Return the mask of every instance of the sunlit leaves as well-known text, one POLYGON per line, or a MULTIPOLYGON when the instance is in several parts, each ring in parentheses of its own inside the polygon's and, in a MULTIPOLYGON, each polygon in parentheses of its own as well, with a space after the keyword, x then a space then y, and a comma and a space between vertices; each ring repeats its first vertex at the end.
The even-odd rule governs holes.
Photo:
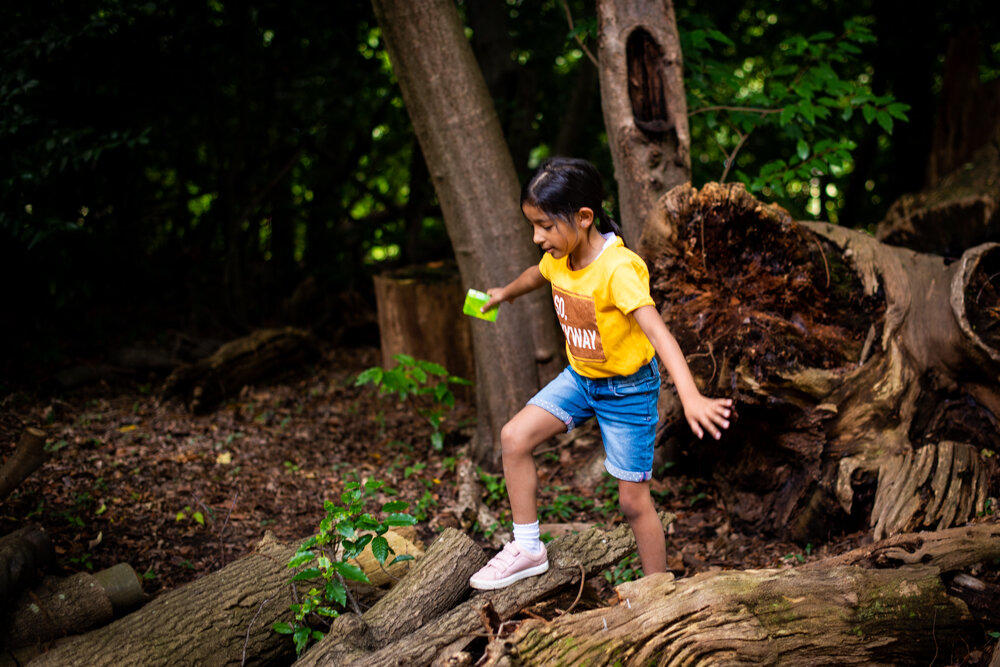
POLYGON ((885 133, 892 133, 894 120, 905 120, 908 107, 889 96, 875 96, 867 83, 870 77, 857 75, 862 47, 875 39, 864 19, 846 20, 840 33, 824 30, 807 35, 793 34, 780 41, 771 52, 737 58, 734 47, 717 54, 718 45, 732 46, 732 42, 715 38, 705 16, 689 17, 695 29, 681 29, 692 136, 704 136, 698 125, 710 130, 717 144, 692 148, 710 158, 717 155, 720 171, 714 178, 732 174, 755 192, 763 192, 787 202, 789 197, 800 198, 815 187, 803 188, 801 183, 814 183, 817 178, 840 178, 852 170, 854 142, 847 139, 847 123, 857 111, 867 124, 876 123, 885 133), (767 147, 786 146, 782 156, 763 163, 757 158, 765 141, 767 147))

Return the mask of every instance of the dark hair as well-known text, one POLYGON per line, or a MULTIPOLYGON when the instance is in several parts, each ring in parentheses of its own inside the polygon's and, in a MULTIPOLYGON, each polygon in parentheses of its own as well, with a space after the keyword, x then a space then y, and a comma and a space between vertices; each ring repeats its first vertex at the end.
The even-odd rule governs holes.
POLYGON ((525 184, 521 192, 520 205, 530 204, 550 216, 572 224, 576 213, 583 207, 593 209, 598 230, 603 233, 613 232, 622 238, 622 231, 603 208, 604 192, 603 182, 597 169, 589 162, 583 159, 564 157, 552 157, 543 161, 525 184))

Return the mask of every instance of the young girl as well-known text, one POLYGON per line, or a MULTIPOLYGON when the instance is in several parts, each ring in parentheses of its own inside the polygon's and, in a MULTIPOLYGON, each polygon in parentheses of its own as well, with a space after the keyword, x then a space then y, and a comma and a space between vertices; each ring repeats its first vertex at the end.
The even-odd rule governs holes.
POLYGON ((532 399, 501 431, 503 468, 513 516, 514 539, 469 581, 474 589, 497 589, 548 570, 547 553, 540 539, 536 502, 537 475, 531 452, 542 442, 596 415, 605 448, 605 467, 618 481, 621 508, 634 531, 644 574, 666 571, 665 536, 649 491, 660 379, 655 352, 673 379, 690 427, 699 439, 707 432, 718 439, 729 423, 731 400, 705 398, 698 390, 680 348, 664 324, 650 297, 647 267, 637 255, 625 247, 618 227, 603 210, 603 185, 597 169, 583 159, 551 158, 542 163, 521 192, 521 210, 532 226, 534 242, 546 252, 540 261, 504 287, 488 289, 490 299, 481 310, 487 310, 550 283, 557 317, 565 334, 570 365, 532 399))

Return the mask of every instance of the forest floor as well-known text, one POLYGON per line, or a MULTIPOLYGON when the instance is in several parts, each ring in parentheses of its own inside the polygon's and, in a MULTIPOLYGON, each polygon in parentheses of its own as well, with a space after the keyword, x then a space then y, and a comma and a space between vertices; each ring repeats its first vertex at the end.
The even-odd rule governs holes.
MULTIPOLYGON (((56 396, 41 397, 21 390, 0 397, 0 461, 10 455, 24 427, 37 426, 45 429, 51 458, 0 506, 0 536, 31 522, 40 523, 51 537, 59 559, 53 574, 100 570, 125 561, 141 576, 148 599, 213 571, 250 552, 268 530, 293 545, 313 534, 324 515, 323 500, 338 498, 346 480, 376 478, 398 492, 418 521, 418 536, 428 545, 443 526, 456 525, 457 462, 474 427, 474 409, 460 400, 443 425, 447 436, 441 453, 431 447, 427 420, 368 386, 354 386, 359 372, 380 362, 378 348, 329 348, 310 366, 244 390, 206 415, 192 416, 181 402, 161 400, 156 394, 163 377, 101 384, 56 396)), ((652 484, 658 508, 677 515, 668 530, 668 567, 679 577, 717 569, 784 568, 840 553, 871 540, 866 534, 844 535, 829 543, 801 545, 738 531, 728 521, 723 502, 707 481, 684 476, 665 465, 652 484)), ((579 463, 601 455, 597 429, 584 427, 575 438, 556 438, 538 449, 541 523, 620 523, 615 482, 605 473, 600 483, 581 482, 579 463)), ((639 564, 635 557, 589 581, 597 598, 613 598, 612 584, 635 576, 639 564)), ((502 478, 481 472, 486 503, 501 520, 510 521, 502 478)), ((975 649, 953 658, 952 664, 983 664, 975 649)), ((472 535, 489 550, 489 542, 479 533, 472 535)))

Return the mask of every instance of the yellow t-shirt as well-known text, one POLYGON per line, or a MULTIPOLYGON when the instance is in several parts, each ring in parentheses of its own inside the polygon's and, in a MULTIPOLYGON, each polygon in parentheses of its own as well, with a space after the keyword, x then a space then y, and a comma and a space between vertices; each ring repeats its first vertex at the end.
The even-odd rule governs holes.
POLYGON ((551 283, 556 314, 566 337, 566 350, 572 368, 584 377, 597 378, 632 374, 652 358, 655 350, 631 313, 640 306, 655 305, 650 295, 648 269, 640 257, 626 248, 620 237, 610 235, 599 257, 581 270, 570 270, 567 265, 567 257, 556 259, 546 253, 539 264, 540 273, 551 283))

